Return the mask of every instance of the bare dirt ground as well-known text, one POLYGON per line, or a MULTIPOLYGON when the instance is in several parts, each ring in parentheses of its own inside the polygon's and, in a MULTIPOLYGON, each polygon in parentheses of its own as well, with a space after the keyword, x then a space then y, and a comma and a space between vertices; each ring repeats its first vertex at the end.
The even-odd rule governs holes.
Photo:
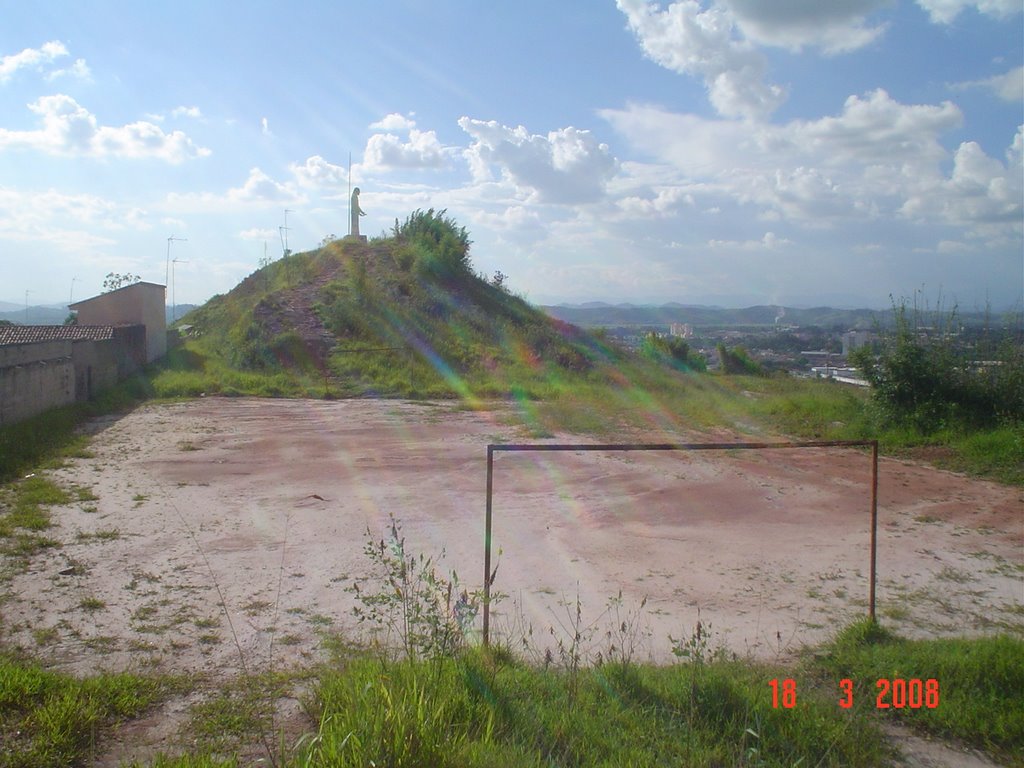
MULTIPOLYGON (((92 489, 98 500, 58 508, 50 535, 64 544, 35 557, 10 583, 3 640, 24 646, 61 669, 80 674, 138 669, 226 677, 248 670, 287 668, 321 658, 326 631, 355 635, 350 586, 367 571, 366 534, 385 536, 389 514, 402 521, 409 550, 437 556, 472 589, 482 585, 486 443, 524 440, 500 410, 472 413, 450 405, 358 400, 331 402, 206 398, 181 404, 150 405, 94 423, 93 458, 75 460, 55 476, 92 489)), ((768 660, 819 642, 868 609, 870 455, 852 448, 685 453, 497 453, 494 481, 494 548, 499 568, 495 588, 506 595, 491 619, 496 635, 517 644, 532 625, 535 654, 565 638, 579 597, 589 652, 605 651, 622 617, 640 629, 634 659, 671 660, 670 638, 692 639, 697 622, 711 629, 712 645, 768 660), (617 615, 604 610, 621 590, 623 603, 617 615)), ((1022 491, 906 462, 880 460, 877 610, 882 623, 909 637, 1024 631, 1024 502, 1022 491)), ((180 701, 156 716, 174 724, 187 708, 180 701)))

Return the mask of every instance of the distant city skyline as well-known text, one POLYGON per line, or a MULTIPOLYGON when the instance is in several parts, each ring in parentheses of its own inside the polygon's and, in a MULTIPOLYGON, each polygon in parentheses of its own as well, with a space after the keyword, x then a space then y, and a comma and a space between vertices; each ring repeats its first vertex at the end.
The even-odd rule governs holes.
POLYGON ((198 304, 237 285, 265 257, 314 249, 325 237, 347 233, 349 180, 362 191, 362 232, 374 237, 417 208, 443 208, 471 233, 473 266, 487 275, 501 269, 510 287, 534 303, 693 303, 734 307, 761 304, 882 308, 914 293, 964 309, 1020 307, 1024 293, 1024 48, 1020 0, 794 0, 781 9, 753 0, 547 4, 535 0, 483 7, 469 0, 435 2, 263 4, 240 13, 228 4, 43 2, 9 8, 0 29, 0 300, 17 306, 53 304, 100 294, 106 273, 131 273, 161 284, 173 259, 176 303, 198 304))

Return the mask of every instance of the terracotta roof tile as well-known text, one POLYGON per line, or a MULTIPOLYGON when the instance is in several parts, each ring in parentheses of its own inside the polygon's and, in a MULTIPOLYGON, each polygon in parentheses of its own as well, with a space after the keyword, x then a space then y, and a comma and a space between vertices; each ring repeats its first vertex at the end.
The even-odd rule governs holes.
POLYGON ((93 340, 97 341, 112 339, 114 334, 114 326, 83 326, 73 325, 65 326, 43 325, 1 325, 0 330, 0 346, 43 342, 59 340, 93 340))

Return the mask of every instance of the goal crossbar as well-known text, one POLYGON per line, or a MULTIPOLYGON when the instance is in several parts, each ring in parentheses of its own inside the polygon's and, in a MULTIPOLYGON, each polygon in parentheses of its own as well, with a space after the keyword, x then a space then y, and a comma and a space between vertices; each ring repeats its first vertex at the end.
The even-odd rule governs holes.
POLYGON ((487 444, 486 505, 484 551, 483 646, 489 645, 490 589, 494 576, 491 570, 491 546, 492 538, 494 454, 498 452, 582 452, 662 451, 752 450, 849 447, 871 447, 870 554, 868 615, 871 620, 875 620, 875 601, 877 534, 878 440, 840 440, 836 441, 704 443, 638 443, 534 444, 487 444))

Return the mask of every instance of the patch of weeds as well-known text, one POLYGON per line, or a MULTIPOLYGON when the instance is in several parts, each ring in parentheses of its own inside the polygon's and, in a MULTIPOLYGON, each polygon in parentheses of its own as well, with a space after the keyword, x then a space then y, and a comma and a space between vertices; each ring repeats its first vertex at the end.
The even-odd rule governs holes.
POLYGON ((53 626, 52 627, 38 628, 32 630, 32 635, 34 640, 37 645, 42 646, 49 645, 58 639, 59 633, 57 627, 53 626))
POLYGON ((76 540, 81 543, 92 541, 100 541, 105 542, 120 539, 121 535, 119 529, 103 529, 90 533, 79 531, 76 535, 76 540))
POLYGON ((106 603, 101 599, 94 597, 88 597, 80 601, 78 605, 79 608, 86 611, 91 612, 106 608, 106 603))
POLYGON ((349 590, 354 594, 357 604, 353 612, 358 621, 373 628, 375 641, 386 654, 397 648, 408 659, 448 657, 463 647, 469 630, 476 618, 482 595, 462 588, 456 573, 452 570, 448 576, 439 575, 434 558, 408 552, 400 523, 392 516, 390 520, 390 538, 377 541, 367 527, 364 553, 371 562, 370 578, 375 581, 370 589, 356 581, 349 590))
POLYGON ((951 566, 945 566, 936 574, 935 578, 940 580, 953 582, 961 584, 976 580, 970 573, 955 568, 951 566))
POLYGON ((158 612, 158 608, 153 605, 144 605, 137 609, 131 614, 131 619, 142 622, 148 621, 155 617, 158 612))
POLYGON ((927 514, 917 515, 913 518, 916 522, 928 524, 935 523, 940 523, 941 519, 937 517, 927 514))
POLYGON ((100 635, 83 639, 83 644, 92 650, 101 651, 110 651, 118 648, 118 639, 113 636, 100 635))
POLYGON ((307 618, 307 621, 314 626, 329 626, 334 623, 334 619, 330 617, 320 614, 315 614, 307 618))
POLYGON ((910 616, 910 610, 904 605, 894 605, 886 605, 882 607, 881 612, 883 616, 894 621, 898 621, 901 622, 907 620, 910 616))
POLYGON ((222 641, 221 637, 215 633, 205 633, 199 635, 197 639, 198 643, 202 645, 216 645, 221 643, 222 641))
POLYGON ((136 590, 141 582, 144 581, 148 583, 158 583, 161 578, 157 575, 143 571, 133 571, 131 580, 124 587, 130 591, 136 590))
POLYGON ((221 753, 239 752, 240 748, 262 743, 267 746, 266 735, 274 733, 273 722, 276 700, 289 694, 297 676, 279 672, 238 676, 222 686, 210 697, 192 707, 187 730, 200 750, 221 753))
MULTIPOLYGON (((253 616, 272 607, 273 603, 263 600, 252 600, 245 604, 242 608, 248 616, 253 616)), ((290 609, 290 612, 295 609, 290 609)))
POLYGON ((81 502, 97 501, 100 498, 93 492, 91 488, 83 486, 72 486, 72 492, 74 493, 76 501, 81 502))
POLYGON ((194 626, 199 629, 209 629, 219 627, 220 623, 219 618, 214 617, 212 618, 205 618, 195 619, 193 622, 194 626))
POLYGON ((191 452, 201 450, 195 444, 190 441, 181 441, 176 445, 179 451, 187 452, 191 452))
POLYGON ((278 638, 277 643, 282 645, 289 646, 293 646, 298 645, 301 641, 301 637, 297 635, 293 634, 288 634, 278 638))

